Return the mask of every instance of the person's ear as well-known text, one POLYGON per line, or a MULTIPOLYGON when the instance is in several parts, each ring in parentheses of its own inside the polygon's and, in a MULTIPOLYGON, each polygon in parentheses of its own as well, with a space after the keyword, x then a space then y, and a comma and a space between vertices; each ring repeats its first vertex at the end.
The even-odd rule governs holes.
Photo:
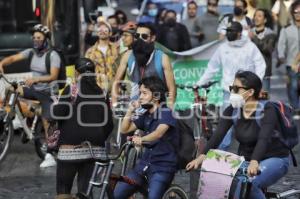
POLYGON ((150 38, 152 39, 149 41, 154 42, 156 40, 156 36, 154 35, 153 34, 150 38))
POLYGON ((267 19, 264 19, 264 23, 266 24, 267 23, 267 19))

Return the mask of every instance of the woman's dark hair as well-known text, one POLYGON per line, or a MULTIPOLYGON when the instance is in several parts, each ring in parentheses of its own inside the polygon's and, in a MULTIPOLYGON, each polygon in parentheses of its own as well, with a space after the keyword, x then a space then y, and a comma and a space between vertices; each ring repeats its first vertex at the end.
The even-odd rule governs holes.
POLYGON ((166 8, 160 8, 157 15, 155 19, 155 24, 159 24, 160 19, 161 20, 165 20, 160 18, 163 12, 167 10, 166 8))
POLYGON ((293 17, 293 20, 295 20, 294 17, 294 11, 296 8, 296 7, 300 6, 300 0, 296 0, 291 4, 290 9, 291 16, 293 17))
POLYGON ((124 25, 127 21, 128 20, 127 17, 126 13, 124 11, 120 10, 116 10, 114 15, 116 15, 118 19, 119 24, 124 25), (119 14, 123 15, 123 19, 121 20, 118 16, 119 14))
POLYGON ((159 100, 159 102, 164 102, 166 101, 166 97, 167 91, 165 84, 159 77, 153 76, 151 76, 149 77, 144 78, 139 82, 139 86, 144 85, 144 87, 150 90, 153 94, 153 96, 157 97, 159 100))
POLYGON ((88 75, 83 75, 80 82, 83 84, 87 84, 92 88, 96 90, 99 90, 99 87, 96 82, 95 69, 95 65, 93 61, 87 58, 79 58, 75 65, 75 70, 81 74, 86 74, 88 75))
POLYGON ((196 6, 197 8, 198 6, 196 2, 192 0, 193 1, 189 1, 187 5, 187 7, 192 4, 196 6))
POLYGON ((259 97, 262 87, 262 83, 259 77, 254 73, 250 71, 238 71, 235 76, 235 78, 240 80, 243 86, 249 89, 254 89, 254 95, 255 99, 259 99, 259 97))
POLYGON ((271 14, 269 10, 261 8, 258 9, 257 8, 254 14, 255 17, 256 12, 260 11, 264 13, 264 17, 266 20, 265 26, 271 29, 273 29, 273 24, 274 26, 273 21, 273 19, 271 14))

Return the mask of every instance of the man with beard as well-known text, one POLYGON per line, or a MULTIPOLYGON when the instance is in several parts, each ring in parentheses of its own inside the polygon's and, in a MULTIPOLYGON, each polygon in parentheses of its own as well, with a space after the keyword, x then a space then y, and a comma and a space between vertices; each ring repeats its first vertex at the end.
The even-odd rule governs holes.
POLYGON ((98 36, 98 40, 92 47, 88 49, 85 55, 85 57, 91 59, 95 64, 96 65, 95 72, 97 76, 97 85, 103 89, 105 93, 110 92, 111 88, 111 84, 116 71, 116 61, 118 57, 118 51, 116 46, 110 42, 110 37, 112 34, 112 29, 110 25, 110 24, 103 20, 98 23, 99 25, 97 31, 98 36))
POLYGON ((177 51, 179 52, 191 49, 191 45, 190 36, 188 31, 185 25, 176 22, 176 12, 173 10, 167 10, 165 17, 164 22, 159 28, 160 28, 157 41, 169 49, 173 51, 177 51))
MULTIPOLYGON (((59 55, 56 51, 51 49, 50 42, 50 32, 48 27, 39 24, 34 27, 32 33, 33 44, 33 48, 27 49, 15 55, 13 55, 3 59, 0 63, 0 73, 4 72, 3 71, 3 67, 7 66, 15 62, 20 61, 24 59, 30 59, 30 69, 33 75, 33 77, 26 80, 24 87, 20 86, 18 87, 18 91, 20 95, 27 99, 37 100, 40 101, 42 108, 42 116, 44 129, 46 134, 48 130, 49 125, 48 121, 51 120, 50 107, 53 102, 51 98, 51 88, 55 88, 53 84, 49 84, 58 79, 61 63, 61 59, 59 55), (46 61, 48 56, 50 59, 50 69, 47 69, 47 65, 46 61)), ((50 153, 46 153, 45 160, 41 163, 40 167, 46 167, 55 166, 56 163, 53 157, 50 153)))
POLYGON ((220 35, 219 34, 219 39, 224 39, 226 34, 226 29, 230 24, 230 23, 235 21, 240 23, 242 25, 243 29, 243 35, 248 36, 248 34, 252 25, 252 22, 250 18, 246 16, 247 10, 247 4, 246 0, 235 0, 233 14, 229 14, 225 15, 221 21, 217 30, 217 31, 220 35))
POLYGON ((119 67, 116 73, 115 79, 113 84, 112 95, 112 102, 113 106, 116 105, 118 95, 119 91, 119 85, 120 81, 124 79, 127 72, 128 79, 132 82, 131 91, 131 99, 137 99, 139 95, 138 83, 142 78, 151 76, 155 76, 160 78, 166 84, 168 91, 169 102, 169 107, 172 108, 175 102, 176 92, 175 82, 172 68, 168 56, 158 49, 154 49, 154 44, 156 37, 156 33, 155 29, 152 24, 146 23, 138 24, 137 29, 135 35, 135 40, 132 45, 132 50, 128 50, 123 56, 119 67))

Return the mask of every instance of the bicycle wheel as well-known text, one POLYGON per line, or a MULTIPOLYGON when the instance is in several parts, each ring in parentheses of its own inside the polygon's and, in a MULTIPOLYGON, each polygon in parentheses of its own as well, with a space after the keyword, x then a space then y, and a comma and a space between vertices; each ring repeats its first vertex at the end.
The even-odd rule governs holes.
POLYGON ((163 198, 164 199, 188 199, 188 195, 186 193, 181 187, 175 184, 172 184, 167 190, 164 195, 163 198))
POLYGON ((127 158, 127 164, 125 170, 125 175, 131 170, 134 168, 136 161, 137 157, 137 153, 138 153, 136 149, 133 146, 129 151, 128 156, 124 158, 127 158))
POLYGON ((4 160, 6 156, 11 145, 11 143, 13 139, 13 135, 14 131, 13 128, 12 121, 8 118, 6 122, 3 121, 3 118, 0 122, 0 162, 4 160))
POLYGON ((45 131, 41 120, 39 120, 36 125, 35 135, 34 142, 35 146, 35 150, 38 156, 39 156, 43 161, 47 152, 47 144, 45 136, 45 131))

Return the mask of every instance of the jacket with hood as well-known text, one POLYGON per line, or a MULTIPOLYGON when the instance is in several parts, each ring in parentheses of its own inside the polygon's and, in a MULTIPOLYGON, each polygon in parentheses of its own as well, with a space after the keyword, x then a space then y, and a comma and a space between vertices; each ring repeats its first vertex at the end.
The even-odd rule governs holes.
POLYGON ((214 75, 216 73, 222 68, 222 86, 224 90, 229 91, 229 88, 233 83, 236 72, 240 70, 251 71, 258 75, 262 80, 265 74, 266 66, 265 61, 261 53, 254 43, 250 41, 248 37, 243 36, 240 40, 236 40, 230 42, 226 40, 225 43, 222 43, 213 55, 209 61, 207 68, 204 73, 200 79, 197 83, 197 85, 202 85, 208 82, 214 75))
POLYGON ((283 29, 282 27, 280 34, 280 36, 278 42, 278 57, 280 58, 284 58, 286 59, 286 63, 289 67, 290 66, 292 65, 295 58, 296 58, 297 54, 300 50, 300 27, 298 27, 294 24, 292 24, 283 29))
POLYGON ((269 77, 270 76, 272 75, 272 54, 274 50, 276 41, 276 35, 272 29, 265 27, 265 29, 261 32, 257 34, 256 35, 255 29, 253 30, 254 36, 252 39, 253 43, 255 43, 258 48, 262 54, 265 60, 267 66, 265 76, 269 77))

